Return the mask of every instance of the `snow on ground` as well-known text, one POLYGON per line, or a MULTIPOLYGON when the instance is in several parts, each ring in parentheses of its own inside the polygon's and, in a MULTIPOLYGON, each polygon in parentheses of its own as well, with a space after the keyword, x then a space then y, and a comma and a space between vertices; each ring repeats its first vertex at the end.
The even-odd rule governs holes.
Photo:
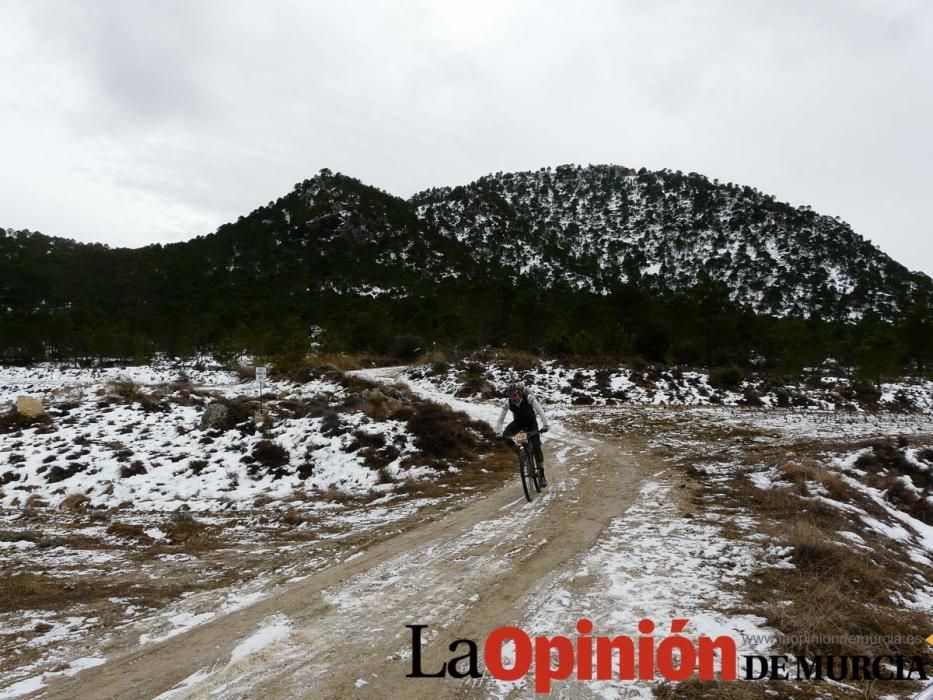
POLYGON ((129 381, 142 385, 168 384, 180 381, 186 381, 203 386, 236 384, 239 380, 236 374, 228 370, 210 358, 197 358, 192 360, 158 359, 147 365, 117 365, 104 367, 92 366, 84 367, 55 363, 41 363, 27 367, 15 366, 0 366, 0 406, 13 400, 20 394, 39 395, 46 397, 79 397, 96 387, 112 381, 129 381))
POLYGON ((128 639, 147 644, 162 641, 270 595, 283 586, 364 551, 366 539, 428 507, 443 510, 441 498, 420 496, 400 488, 409 478, 432 477, 438 470, 402 462, 417 451, 403 421, 371 418, 367 413, 342 405, 350 392, 334 380, 317 378, 305 383, 266 382, 263 394, 274 397, 274 425, 270 430, 201 430, 198 425, 208 403, 258 396, 258 386, 218 367, 189 368, 168 363, 154 367, 83 369, 54 367, 0 368, 0 397, 8 402, 23 394, 40 399, 53 419, 51 426, 37 425, 0 432, 0 542, 4 576, 105 585, 125 580, 126 596, 77 604, 65 611, 40 609, 0 612, 1 649, 31 649, 21 666, 0 670, 0 685, 17 694, 42 684, 47 673, 128 639), (243 460, 267 439, 285 449, 291 465, 277 473, 243 460), (357 443, 361 439, 393 447, 394 455, 380 474, 365 461, 357 443), (205 545, 172 539, 173 529, 189 520, 208 530, 205 545), (294 417, 275 408, 304 400, 325 407, 324 413, 294 417), (84 494, 90 502, 72 513, 57 507, 72 494, 84 494), (175 585, 190 586, 189 592, 166 602, 160 589, 175 585), (364 500, 347 502, 339 494, 365 494, 364 500), (313 465, 307 476, 295 468, 297 461, 313 465))
POLYGON ((464 361, 454 365, 421 365, 407 369, 407 375, 421 384, 448 394, 475 396, 501 390, 513 379, 522 379, 544 401, 551 404, 602 405, 628 404, 637 405, 698 406, 702 405, 781 407, 807 407, 825 410, 843 409, 854 410, 876 407, 927 412, 933 411, 933 382, 926 379, 907 379, 882 384, 876 390, 869 384, 841 376, 815 376, 806 381, 782 381, 755 375, 745 376, 737 370, 696 371, 678 368, 663 368, 648 366, 641 370, 619 367, 570 367, 553 360, 546 360, 529 369, 515 370, 503 359, 494 358, 486 362, 464 361))
MULTIPOLYGON (((287 639, 292 631, 292 624, 286 615, 277 614, 263 620, 257 630, 233 649, 228 665, 232 665, 253 654, 261 653, 264 649, 287 639)), ((185 696, 189 690, 195 687, 215 673, 223 669, 213 668, 202 668, 169 690, 157 696, 154 700, 171 700, 185 696)), ((223 687, 215 690, 214 695, 222 695, 223 687)))
POLYGON ((292 627, 287 617, 280 615, 275 615, 264 621, 263 626, 252 635, 235 647, 230 658, 231 664, 245 657, 255 653, 267 646, 288 637, 292 627))
MULTIPOLYGON (((337 487, 351 492, 377 489, 374 475, 356 454, 345 451, 355 429, 377 434, 401 450, 395 466, 414 448, 400 421, 370 421, 363 413, 342 415, 347 433, 325 437, 321 418, 282 419, 268 435, 294 455, 313 455, 314 475, 305 481, 293 475, 252 474, 241 460, 263 436, 232 433, 208 436, 196 428, 203 406, 168 403, 168 412, 147 412, 139 405, 119 403, 97 406, 110 381, 173 382, 179 369, 164 367, 123 370, 54 370, 48 366, 29 370, 0 367, 0 400, 12 400, 22 392, 39 397, 50 407, 61 401, 79 402, 57 418, 54 432, 33 428, 0 436, 0 477, 6 469, 22 476, 3 485, 2 506, 22 505, 25 494, 41 496, 55 505, 71 493, 84 492, 95 505, 114 506, 129 500, 138 511, 234 509, 262 495, 285 502, 296 492, 337 487), (145 473, 122 476, 124 448, 145 465, 145 473), (49 466, 84 465, 67 479, 48 483, 49 466), (208 462, 196 474, 189 467, 193 458, 208 462)), ((576 621, 584 615, 593 621, 596 633, 635 635, 638 620, 647 617, 662 625, 677 616, 690 619, 687 636, 730 634, 738 640, 762 637, 761 618, 721 613, 737 602, 734 586, 758 566, 788 566, 787 551, 768 547, 754 537, 755 524, 748 516, 718 515, 714 503, 704 517, 684 518, 677 513, 672 483, 661 474, 641 487, 635 504, 613 521, 594 546, 539 592, 542 603, 531 617, 531 633, 572 635, 576 621), (725 537, 720 526, 727 518, 750 535, 739 540, 725 537)), ((608 386, 631 404, 699 404, 695 409, 655 405, 594 408, 588 425, 609 435, 665 421, 684 430, 660 431, 648 441, 652 450, 704 445, 703 426, 751 427, 781 442, 933 433, 933 415, 743 408, 709 406, 708 379, 700 374, 647 389, 627 371, 608 376, 608 386)), ((158 642, 269 595, 276 587, 268 576, 238 588, 185 596, 157 612, 128 609, 125 627, 140 629, 139 644, 158 642)), ((869 531, 906 547, 916 565, 929 566, 933 560, 933 529, 890 504, 881 492, 858 481, 860 450, 826 456, 825 465, 866 493, 885 514, 881 519, 852 504, 843 504, 869 531)), ((593 370, 569 370, 548 364, 534 387, 549 405, 554 435, 567 444, 553 456, 560 465, 588 450, 563 424, 575 397, 592 385, 607 382, 593 370)), ((21 634, 43 622, 49 629, 27 642, 47 650, 57 645, 71 650, 70 656, 57 657, 69 670, 103 661, 77 644, 95 620, 77 615, 63 618, 41 611, 25 611, 21 617, 0 614, 0 631, 6 635, 21 634)), ((74 575, 78 567, 91 574, 130 565, 125 552, 42 547, 27 539, 0 541, 6 564, 19 567, 41 559, 41 566, 74 575)), ((493 424, 503 401, 483 402, 452 397, 462 384, 451 375, 432 376, 402 367, 357 372, 368 379, 394 381, 404 376, 416 393, 493 424)), ((319 534, 318 541, 379 527, 417 511, 416 501, 393 498, 389 491, 366 508, 350 509, 333 503, 304 505, 326 516, 333 529, 319 534)), ((223 369, 201 369, 189 373, 218 396, 233 397, 257 390, 223 369)), ((360 615, 353 601, 367 598, 354 585, 392 586, 391 571, 376 571, 331 594, 336 607, 360 615)), ((306 385, 271 383, 266 391, 285 397, 344 396, 343 386, 320 379, 306 385)), ((289 621, 271 618, 238 652, 244 657, 286 638, 289 621)), ((31 676, 6 675, 0 697, 14 697, 42 687, 51 674, 36 662, 31 676)), ((339 552, 277 571, 292 580, 360 553, 339 552)), ((778 474, 771 463, 745 470, 755 488, 774 488, 778 474)), ((915 593, 899 602, 922 610, 933 605, 933 585, 919 581, 915 593)), ((629 684, 597 683, 592 688, 604 697, 618 697, 622 691, 643 695, 649 689, 629 684)), ((159 566, 191 567, 198 559, 181 553, 165 555, 159 566)), ((166 534, 162 522, 141 518, 144 533, 157 542, 166 534)), ((164 697, 174 697, 212 673, 204 668, 164 697)), ((723 461, 718 474, 715 465, 703 465, 718 479, 737 471, 736 462, 723 461)), ((839 536, 856 548, 865 542, 855 531, 840 531, 839 536)), ((91 524, 83 529, 88 537, 110 538, 104 527, 91 524)), ((264 546, 260 535, 242 544, 259 556, 264 546)), ((927 465, 912 447, 904 457, 921 468, 927 465)), ((474 543, 486 536, 481 522, 466 538, 474 543)), ((245 537, 254 529, 250 523, 238 523, 245 537)), ((736 404, 744 395, 736 393, 721 402, 736 404)), ((814 490, 811 498, 827 500, 827 492, 814 490)), ((269 557, 286 548, 269 547, 269 557)), ((513 687, 499 686, 502 695, 513 687)))
MULTIPOLYGON (((431 475, 423 470, 411 472, 401 464, 416 451, 403 421, 373 419, 361 412, 341 411, 336 420, 333 415, 279 418, 269 431, 201 430, 198 426, 207 404, 218 399, 257 396, 258 386, 221 369, 190 372, 204 384, 164 388, 164 382, 176 381, 183 368, 57 369, 45 365, 34 368, 0 368, 0 401, 12 401, 21 394, 41 399, 53 420, 52 426, 35 425, 15 432, 0 433, 0 506, 17 507, 39 498, 54 507, 73 494, 84 494, 92 507, 111 508, 130 503, 135 510, 162 511, 248 508, 258 496, 271 501, 289 501, 297 494, 336 490, 352 494, 392 491, 382 475, 366 464, 355 434, 392 446, 397 455, 386 467, 386 473, 397 481, 431 475), (292 468, 281 470, 264 468, 249 459, 259 444, 269 439, 284 449, 292 468), (155 382, 137 386, 140 395, 116 396, 113 382, 155 382), (163 387, 163 399, 146 404, 145 393, 163 387), (306 470, 294 468, 304 462, 306 470)), ((318 378, 308 383, 268 382, 263 392, 280 401, 295 401, 312 398, 338 406, 347 393, 339 383, 318 378)))
MULTIPOLYGON (((723 612, 741 601, 734 588, 758 566, 768 566, 773 555, 759 543, 749 540, 731 540, 723 537, 717 525, 683 517, 678 511, 671 483, 662 479, 643 483, 635 503, 611 523, 594 547, 535 596, 542 603, 531 617, 528 634, 550 636, 561 634, 574 639, 578 619, 591 620, 595 635, 612 637, 622 635, 637 639, 639 621, 646 618, 658 625, 656 634, 663 638, 669 631, 661 627, 677 617, 690 620, 683 634, 694 641, 700 637, 732 636, 741 654, 760 651, 742 641, 755 635, 768 635, 761 618, 748 615, 730 615, 723 612)), ((607 698, 653 697, 650 683, 625 681, 593 681, 586 684, 595 695, 607 698)), ((530 691, 534 682, 531 678, 517 684, 497 683, 500 698, 507 696, 517 686, 530 691)), ((743 525, 750 533, 754 524, 747 517, 743 525)))
POLYGON ((0 699, 15 698, 37 691, 44 687, 49 679, 59 676, 73 676, 86 669, 101 665, 106 662, 104 657, 82 657, 72 660, 64 670, 50 672, 24 679, 4 688, 0 689, 0 699))

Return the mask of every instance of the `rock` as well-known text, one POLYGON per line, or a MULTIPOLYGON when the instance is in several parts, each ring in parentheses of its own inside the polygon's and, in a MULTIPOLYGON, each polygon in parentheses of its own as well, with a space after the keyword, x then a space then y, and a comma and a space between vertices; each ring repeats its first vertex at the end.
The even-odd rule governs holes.
POLYGON ((398 401, 405 402, 410 401, 412 397, 411 392, 403 386, 393 385, 386 385, 381 388, 381 393, 382 395, 398 401))
POLYGON ((21 395, 16 399, 16 408, 17 412, 20 416, 29 420, 35 420, 44 416, 46 413, 42 403, 38 400, 29 396, 21 395))
POLYGON ((382 403, 388 400, 389 398, 384 392, 379 389, 373 388, 374 389, 365 390, 360 393, 361 398, 366 401, 376 404, 382 403))
POLYGON ((229 411, 227 406, 219 402, 215 402, 208 405, 201 419, 200 426, 201 431, 224 425, 228 417, 229 411))
POLYGON ((494 398, 501 394, 500 393, 493 384, 487 381, 480 382, 478 389, 478 393, 484 398, 494 398))

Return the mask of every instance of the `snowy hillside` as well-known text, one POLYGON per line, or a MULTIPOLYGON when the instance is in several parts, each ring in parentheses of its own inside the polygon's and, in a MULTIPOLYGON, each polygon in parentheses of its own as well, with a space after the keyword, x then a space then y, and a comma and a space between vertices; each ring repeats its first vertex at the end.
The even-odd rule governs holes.
POLYGON ((490 452, 488 430, 426 402, 414 400, 405 389, 373 389, 360 379, 320 376, 303 383, 274 381, 263 386, 265 415, 259 420, 258 385, 219 367, 196 369, 166 363, 150 367, 74 370, 46 364, 31 368, 0 368, 0 405, 5 413, 0 423, 0 506, 27 507, 76 503, 81 509, 127 507, 148 511, 247 509, 266 504, 314 507, 316 501, 357 497, 393 499, 416 492, 418 481, 432 482, 454 473, 479 447, 490 452), (40 399, 48 410, 43 420, 21 424, 10 404, 23 395, 40 399), (460 443, 452 447, 432 439, 434 431, 457 434, 460 443))
POLYGON ((876 386, 847 376, 837 376, 830 372, 803 380, 782 379, 767 375, 746 374, 735 368, 723 368, 710 371, 647 365, 639 369, 619 366, 575 367, 553 360, 537 362, 531 366, 516 367, 506 355, 485 357, 484 361, 468 357, 455 363, 429 363, 410 367, 406 376, 420 385, 464 397, 491 397, 499 394, 513 378, 522 380, 542 400, 553 405, 585 405, 737 406, 755 408, 800 409, 834 411, 872 412, 882 409, 904 412, 933 412, 933 382, 925 379, 905 379, 876 386))
POLYGON ((681 290, 707 279, 726 284, 733 300, 770 314, 858 319, 870 310, 890 319, 911 302, 918 289, 930 289, 929 277, 908 272, 836 217, 817 214, 808 207, 792 207, 749 187, 711 181, 701 175, 667 171, 651 172, 610 165, 582 167, 569 165, 535 171, 489 175, 462 187, 429 190, 412 197, 421 218, 485 258, 502 260, 512 269, 545 286, 566 278, 577 288, 602 291, 624 280, 658 289, 681 290))

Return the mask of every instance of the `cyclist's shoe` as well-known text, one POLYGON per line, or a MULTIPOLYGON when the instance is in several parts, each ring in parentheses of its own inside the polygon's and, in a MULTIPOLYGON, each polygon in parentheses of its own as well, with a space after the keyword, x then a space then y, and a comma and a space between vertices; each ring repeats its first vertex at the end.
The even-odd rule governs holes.
POLYGON ((542 471, 539 476, 538 480, 541 487, 543 488, 548 486, 548 482, 546 477, 542 471))

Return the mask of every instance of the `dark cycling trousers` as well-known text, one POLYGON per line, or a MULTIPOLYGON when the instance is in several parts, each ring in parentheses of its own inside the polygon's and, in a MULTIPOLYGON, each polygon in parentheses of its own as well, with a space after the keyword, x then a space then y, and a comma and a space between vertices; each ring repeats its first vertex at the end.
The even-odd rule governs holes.
MULTIPOLYGON (((529 437, 529 441, 532 447, 535 459, 539 467, 543 468, 544 458, 541 443, 541 439, 540 434, 536 434, 529 437)), ((534 431, 539 430, 537 426, 530 427, 518 425, 513 421, 506 426, 503 432, 504 436, 511 436, 521 431, 534 431)))

